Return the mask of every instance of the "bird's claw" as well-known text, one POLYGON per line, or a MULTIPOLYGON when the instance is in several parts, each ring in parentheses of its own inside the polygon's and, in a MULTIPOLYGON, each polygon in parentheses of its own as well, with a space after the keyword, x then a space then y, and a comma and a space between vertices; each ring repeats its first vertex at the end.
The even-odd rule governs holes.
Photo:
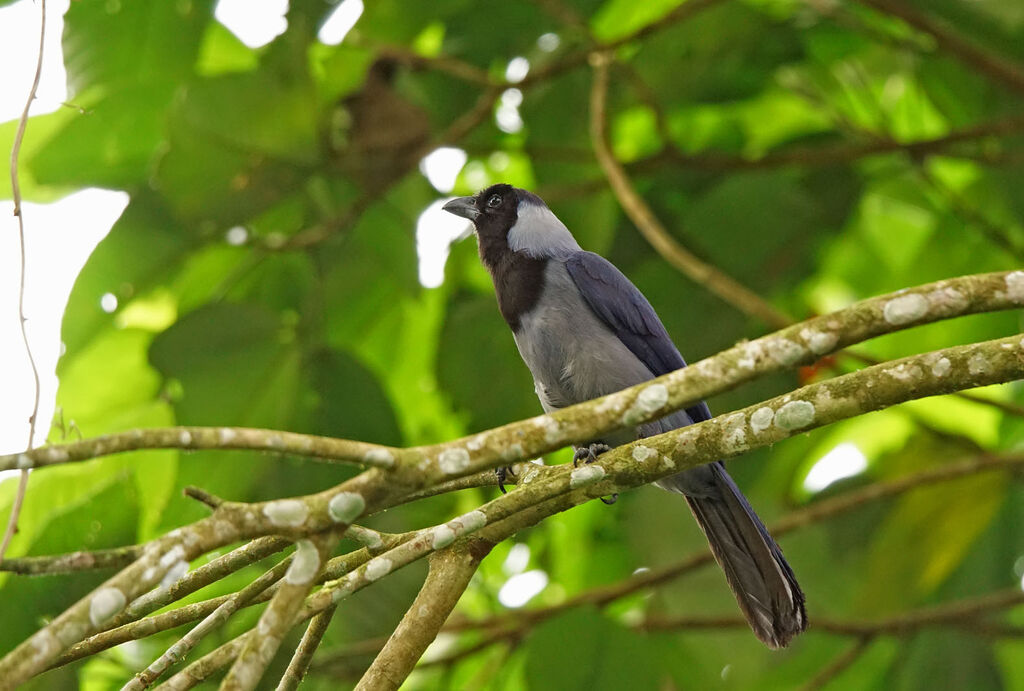
POLYGON ((515 478, 515 474, 512 466, 504 466, 495 469, 495 472, 498 486, 502 494, 506 494, 507 492, 504 485, 506 481, 510 476, 515 478))
POLYGON ((576 449, 574 454, 573 463, 574 467, 578 466, 579 461, 583 461, 587 464, 595 462, 600 454, 604 453, 610 450, 609 446, 603 443, 593 443, 586 447, 581 447, 576 449))
MULTIPOLYGON (((610 450, 608 445, 601 443, 593 443, 586 447, 581 447, 576 449, 574 454, 573 463, 574 467, 578 466, 578 462, 582 461, 586 464, 592 463, 596 461, 598 456, 610 450)), ((603 497, 598 497, 604 504, 609 505, 615 504, 618 498, 618 494, 616 493, 607 498, 603 497)))

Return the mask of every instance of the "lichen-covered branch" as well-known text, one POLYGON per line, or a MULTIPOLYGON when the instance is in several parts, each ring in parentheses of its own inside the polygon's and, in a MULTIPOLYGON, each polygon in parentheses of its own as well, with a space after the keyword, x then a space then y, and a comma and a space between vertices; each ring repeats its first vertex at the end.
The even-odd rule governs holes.
POLYGON ((274 430, 233 427, 207 427, 183 426, 129 431, 66 443, 45 446, 19 454, 0 456, 0 470, 41 468, 46 466, 93 459, 101 456, 146 449, 215 450, 251 450, 293 455, 386 468, 392 464, 395 450, 387 446, 274 430))
POLYGON ((226 596, 221 603, 196 626, 169 648, 158 658, 123 687, 123 691, 140 691, 147 688, 171 666, 184 658, 207 635, 224 624, 235 611, 251 602, 258 596, 283 577, 291 565, 292 557, 288 557, 244 588, 230 596, 226 596))
POLYGON ((307 595, 314 584, 326 560, 339 538, 335 532, 330 533, 299 541, 291 563, 278 589, 267 608, 263 611, 256 629, 243 648, 220 688, 226 691, 247 691, 256 687, 277 651, 283 638, 291 629, 307 595))
POLYGON ((145 545, 132 545, 128 546, 91 551, 80 551, 64 554, 48 556, 23 557, 3 560, 0 564, 0 570, 21 575, 39 576, 44 575, 58 575, 110 568, 124 568, 136 560, 142 553, 145 545))
MULTIPOLYGON (((1002 456, 980 455, 973 458, 921 471, 888 481, 874 483, 840 495, 817 501, 810 505, 784 515, 769 526, 769 531, 776 539, 794 531, 852 511, 868 503, 900 495, 918 488, 984 473, 1011 470, 1024 466, 1024 453, 1002 456)), ((502 629, 513 627, 524 630, 566 610, 583 605, 605 606, 639 591, 661 585, 714 562, 709 550, 705 549, 670 564, 638 573, 622 581, 589 589, 554 605, 533 609, 526 609, 477 621, 465 620, 451 623, 444 628, 449 631, 502 629)))
POLYGON ((328 609, 312 618, 301 640, 299 645, 277 687, 277 691, 294 691, 299 685, 305 676, 314 655, 324 636, 336 610, 335 606, 328 609))
POLYGON ((436 552, 431 557, 428 575, 419 593, 399 624, 356 687, 357 691, 366 691, 380 689, 398 689, 437 634, 454 608, 482 560, 491 549, 492 544, 476 540, 468 540, 462 544, 436 552))
MULTIPOLYGON (((145 557, 107 582, 104 599, 118 589, 124 598, 104 621, 149 589, 164 575, 146 571, 149 559, 175 554, 176 564, 237 540, 275 534, 298 540, 346 525, 361 516, 401 502, 423 488, 594 437, 609 430, 649 420, 763 374, 810 361, 855 341, 913 325, 961 314, 1017 307, 1024 302, 1024 271, 963 277, 868 300, 839 312, 798 324, 756 341, 741 344, 693 366, 605 398, 437 446, 393 451, 391 469, 373 468, 334 488, 310 496, 253 504, 222 503, 211 516, 150 544, 157 557, 145 557)), ((472 513, 484 517, 488 535, 508 534, 591 497, 650 482, 683 466, 731 456, 800 431, 913 398, 1014 379, 1020 376, 1020 338, 940 351, 878 366, 809 387, 761 405, 616 450, 574 476, 562 469, 528 471, 521 489, 472 513)), ((0 671, 15 684, 45 668, 65 649, 99 627, 87 625, 90 604, 101 591, 94 592, 0 662, 0 671)), ((305 610, 309 617, 317 613, 340 597, 386 573, 384 553, 317 594, 317 611, 305 610)), ((398 547, 396 567, 433 551, 432 537, 421 534, 398 547)), ((471 531, 459 518, 445 525, 454 536, 471 531)))

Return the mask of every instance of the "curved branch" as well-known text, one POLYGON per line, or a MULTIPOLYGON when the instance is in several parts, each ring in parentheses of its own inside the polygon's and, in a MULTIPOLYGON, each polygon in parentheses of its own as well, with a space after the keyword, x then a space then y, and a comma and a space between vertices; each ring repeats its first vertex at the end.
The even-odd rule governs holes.
POLYGON ((371 689, 398 689, 437 634, 456 605, 482 560, 490 550, 492 544, 471 540, 462 545, 436 552, 432 556, 426 581, 396 629, 357 685, 356 691, 367 691, 371 689))
POLYGON ((294 691, 299 685, 305 676, 313 657, 323 638, 336 610, 335 606, 330 608, 312 618, 300 643, 277 687, 277 691, 294 691))
POLYGON ((878 11, 898 18, 907 24, 933 37, 938 47, 996 81, 1019 93, 1024 95, 1024 67, 1004 57, 991 52, 964 38, 943 23, 932 18, 900 0, 853 0, 858 3, 878 11))
POLYGON ((619 203, 640 232, 661 256, 685 275, 743 313, 754 316, 769 325, 777 328, 788 326, 792 320, 772 306, 755 293, 711 264, 703 261, 675 240, 637 193, 611 150, 608 140, 606 107, 608 86, 608 68, 611 58, 608 54, 596 53, 591 57, 595 75, 590 98, 590 135, 596 157, 619 203))

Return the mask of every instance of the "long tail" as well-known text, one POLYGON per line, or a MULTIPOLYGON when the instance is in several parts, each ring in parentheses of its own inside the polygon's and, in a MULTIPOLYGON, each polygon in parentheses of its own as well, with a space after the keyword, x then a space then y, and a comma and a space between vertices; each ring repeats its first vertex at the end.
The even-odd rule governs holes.
POLYGON ((719 462, 674 475, 658 483, 665 488, 684 494, 692 511, 709 542, 713 555, 721 567, 741 609, 756 636, 771 648, 784 647, 807 627, 804 596, 791 569, 779 548, 744 496, 719 462), (691 491, 695 483, 701 486, 700 492, 691 491))

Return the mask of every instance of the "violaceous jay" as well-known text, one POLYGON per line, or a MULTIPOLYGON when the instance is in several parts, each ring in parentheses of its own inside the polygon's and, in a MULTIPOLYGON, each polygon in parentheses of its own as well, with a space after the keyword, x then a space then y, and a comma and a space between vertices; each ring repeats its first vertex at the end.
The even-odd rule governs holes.
MULTIPOLYGON (((474 223, 481 260, 493 279, 500 312, 511 329, 520 354, 532 374, 542 407, 548 412, 615 392, 687 366, 648 300, 615 266, 597 254, 582 250, 568 229, 536 194, 504 184, 496 184, 473 196, 450 200, 443 208, 474 223)), ((770 648, 784 647, 807 626, 803 594, 780 549, 720 461, 679 472, 656 482, 657 486, 685 497, 753 632, 770 648)), ((632 429, 611 433, 576 451, 576 460, 591 461, 608 448, 712 418, 704 401, 632 429)))

